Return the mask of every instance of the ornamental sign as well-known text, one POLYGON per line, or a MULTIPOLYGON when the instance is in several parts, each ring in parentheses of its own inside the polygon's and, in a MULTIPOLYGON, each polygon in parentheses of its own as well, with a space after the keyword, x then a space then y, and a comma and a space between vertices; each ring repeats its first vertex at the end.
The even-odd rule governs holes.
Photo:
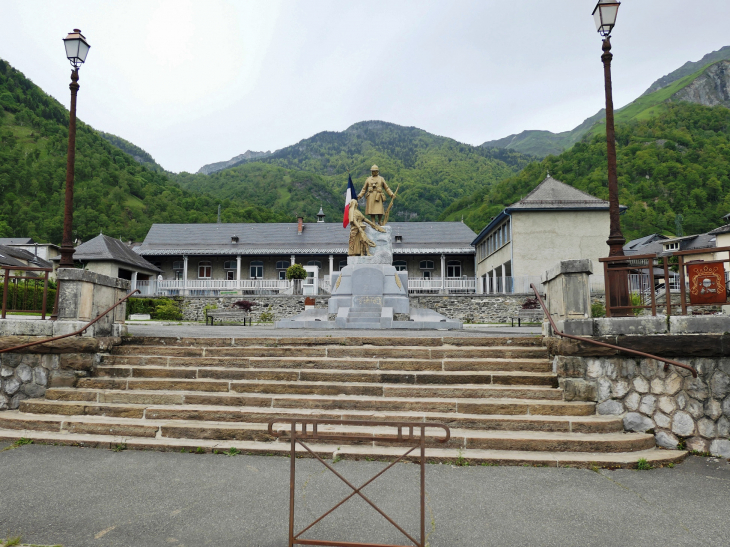
POLYGON ((725 277, 724 262, 720 261, 686 264, 689 279, 690 299, 690 304, 702 304, 725 303, 727 300, 725 277))

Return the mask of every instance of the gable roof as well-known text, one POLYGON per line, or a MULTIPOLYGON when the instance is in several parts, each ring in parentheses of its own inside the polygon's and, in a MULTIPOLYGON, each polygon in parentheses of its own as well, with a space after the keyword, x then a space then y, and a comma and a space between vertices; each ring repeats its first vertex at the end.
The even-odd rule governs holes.
POLYGON ((113 261, 130 266, 156 272, 161 272, 161 270, 130 249, 126 244, 114 238, 102 234, 78 246, 75 250, 73 259, 81 262, 98 261, 113 261))
POLYGON ((0 244, 0 254, 4 255, 7 258, 13 258, 20 264, 32 267, 48 268, 52 268, 52 263, 49 262, 24 249, 0 244))
POLYGON ((32 244, 36 242, 31 238, 0 238, 0 245, 19 245, 32 244))
MULTIPOLYGON (((303 231, 299 235, 297 223, 230 223, 194 224, 154 224, 141 245, 135 248, 136 252, 144 256, 179 255, 186 254, 234 255, 238 254, 253 255, 294 254, 348 254, 349 230, 343 229, 341 223, 303 223, 303 231), (237 242, 231 241, 234 236, 238 238, 237 242)), ((462 222, 388 222, 392 229, 392 236, 402 235, 402 243, 393 243, 394 254, 417 254, 430 253, 473 254, 474 250, 470 243, 476 234, 462 222)))
POLYGON ((11 255, 8 251, 8 247, 0 245, 0 266, 13 266, 24 267, 28 265, 18 260, 11 255))

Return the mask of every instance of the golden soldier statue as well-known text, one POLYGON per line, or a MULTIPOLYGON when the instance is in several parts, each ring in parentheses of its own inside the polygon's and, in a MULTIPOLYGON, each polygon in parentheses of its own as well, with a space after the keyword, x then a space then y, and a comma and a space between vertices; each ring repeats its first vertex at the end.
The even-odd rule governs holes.
POLYGON ((379 170, 377 165, 371 166, 371 176, 367 178, 361 192, 357 195, 358 199, 366 196, 366 213, 372 221, 382 225, 382 218, 385 212, 384 207, 385 196, 386 192, 391 198, 395 195, 388 186, 383 177, 379 176, 379 170))
POLYGON ((350 226, 350 232, 348 252, 348 256, 370 256, 369 247, 374 247, 375 243, 366 236, 363 222, 382 232, 386 230, 367 219, 359 210, 357 199, 350 200, 349 220, 350 226))

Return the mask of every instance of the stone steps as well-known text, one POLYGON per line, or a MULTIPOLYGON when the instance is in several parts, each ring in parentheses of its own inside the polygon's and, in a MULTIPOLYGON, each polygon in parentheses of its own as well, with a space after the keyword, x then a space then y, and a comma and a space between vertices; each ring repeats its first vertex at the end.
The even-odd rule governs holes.
MULTIPOLYGON (((464 414, 562 416, 586 416, 595 414, 595 403, 556 401, 540 399, 482 398, 471 399, 453 398, 438 398, 376 397, 353 395, 326 396, 313 394, 207 393, 191 391, 109 390, 74 388, 54 388, 47 390, 45 399, 29 399, 21 402, 21 411, 49 413, 41 410, 57 404, 84 405, 101 409, 103 405, 182 405, 186 408, 190 405, 202 405, 220 407, 252 407, 310 409, 348 411, 352 410, 375 411, 391 411, 440 412, 464 414)), ((58 414, 68 414, 60 410, 58 414)))
MULTIPOLYGON (((0 428, 5 429, 43 431, 120 436, 183 439, 229 440, 286 443, 288 439, 278 439, 269 435, 267 423, 249 423, 205 422, 185 420, 134 419, 103 417, 86 417, 55 415, 33 416, 16 411, 12 411, 0 417, 0 428)), ((433 438, 441 435, 437 429, 427 433, 427 446, 468 449, 577 452, 623 452, 649 449, 654 447, 653 435, 637 433, 575 433, 532 431, 488 431, 452 428, 450 440, 445 444, 438 444, 433 438)), ((340 434, 356 434, 373 439, 353 441, 335 440, 334 444, 343 445, 378 446, 394 439, 394 428, 349 426, 322 426, 319 433, 340 434)), ((287 431, 287 425, 277 424, 276 430, 287 431)))
MULTIPOLYGON (((428 448, 427 457, 429 463, 443 463, 455 465, 521 465, 553 467, 606 468, 635 468, 640 458, 654 467, 682 461, 686 456, 686 451, 648 449, 630 452, 562 452, 437 448, 428 448)), ((221 453, 233 448, 244 454, 261 455, 289 455, 291 446, 284 442, 271 443, 251 441, 224 441, 200 439, 160 439, 156 438, 112 435, 74 434, 28 430, 0 429, 0 440, 14 440, 21 436, 32 440, 36 443, 78 446, 112 449, 130 449, 187 452, 221 453)), ((407 449, 399 447, 383 446, 332 445, 311 443, 307 446, 322 458, 334 459, 363 460, 391 459, 402 455, 407 449)), ((310 457, 303 447, 296 446, 297 457, 310 457)), ((418 456, 405 457, 405 461, 416 461, 418 456)))
MULTIPOLYGON (((57 387, 46 390, 45 399, 24 399, 18 411, 0 414, 0 438, 28 437, 41 442, 164 450, 226 450, 233 447, 244 452, 287 454, 288 442, 270 437, 266 425, 270 419, 309 419, 444 423, 452 429, 452 438, 446 446, 435 444, 429 436, 429 454, 433 461, 541 465, 632 467, 642 457, 659 464, 680 460, 686 453, 657 450, 652 434, 624 433, 621 417, 596 416, 596 403, 565 401, 547 353, 539 338, 490 338, 326 337, 311 338, 241 339, 135 339, 100 357, 91 377, 79 378, 74 388, 57 387)), ((324 456, 376 459, 405 451, 388 444, 394 433, 392 428, 337 426, 331 431, 367 433, 367 440, 326 442, 318 441, 312 446, 324 456)))
POLYGON ((353 395, 388 398, 395 397, 420 398, 508 398, 562 400, 563 394, 561 390, 548 386, 518 385, 520 386, 489 384, 476 386, 472 384, 424 384, 418 385, 335 381, 247 380, 223 380, 207 378, 184 379, 172 378, 97 378, 81 378, 76 384, 80 388, 111 390, 147 390, 219 392, 270 394, 353 395))
POLYGON ((164 367, 152 365, 129 366, 121 365, 101 365, 94 370, 94 377, 124 378, 160 378, 250 380, 281 380, 291 382, 303 381, 326 382, 409 384, 489 384, 557 387, 557 378, 552 372, 494 371, 487 372, 457 371, 425 371, 337 370, 331 369, 323 370, 303 368, 297 369, 221 367, 164 367))
POLYGON ((206 367, 260 368, 293 369, 303 368, 307 369, 362 370, 443 371, 552 372, 552 364, 545 358, 484 358, 462 359, 384 359, 352 358, 290 357, 201 357, 197 358, 135 355, 102 355, 101 364, 105 366, 125 366, 129 367, 144 366, 170 367, 174 368, 187 367, 201 368, 206 367))
POLYGON ((303 416, 313 418, 336 420, 405 421, 435 421, 463 429, 533 431, 545 431, 585 433, 623 432, 622 418, 590 415, 585 416, 545 414, 473 414, 416 410, 379 410, 299 408, 252 406, 237 406, 149 403, 139 401, 134 403, 60 400, 53 401, 41 400, 31 400, 21 402, 21 412, 38 415, 89 416, 104 416, 142 418, 261 423, 274 418, 303 416))

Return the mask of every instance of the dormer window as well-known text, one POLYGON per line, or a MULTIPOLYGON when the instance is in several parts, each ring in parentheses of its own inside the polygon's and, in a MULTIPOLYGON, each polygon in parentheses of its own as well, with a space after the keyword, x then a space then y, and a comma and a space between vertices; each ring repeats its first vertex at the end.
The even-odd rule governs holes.
POLYGON ((239 237, 235 235, 231 237, 231 243, 233 244, 237 244, 239 240, 239 237))
POLYGON ((395 243, 399 244, 402 243, 402 235, 396 235, 395 238, 395 243))
POLYGON ((666 251, 679 250, 680 246, 680 242, 671 242, 673 243, 668 243, 664 245, 665 252, 666 251))

